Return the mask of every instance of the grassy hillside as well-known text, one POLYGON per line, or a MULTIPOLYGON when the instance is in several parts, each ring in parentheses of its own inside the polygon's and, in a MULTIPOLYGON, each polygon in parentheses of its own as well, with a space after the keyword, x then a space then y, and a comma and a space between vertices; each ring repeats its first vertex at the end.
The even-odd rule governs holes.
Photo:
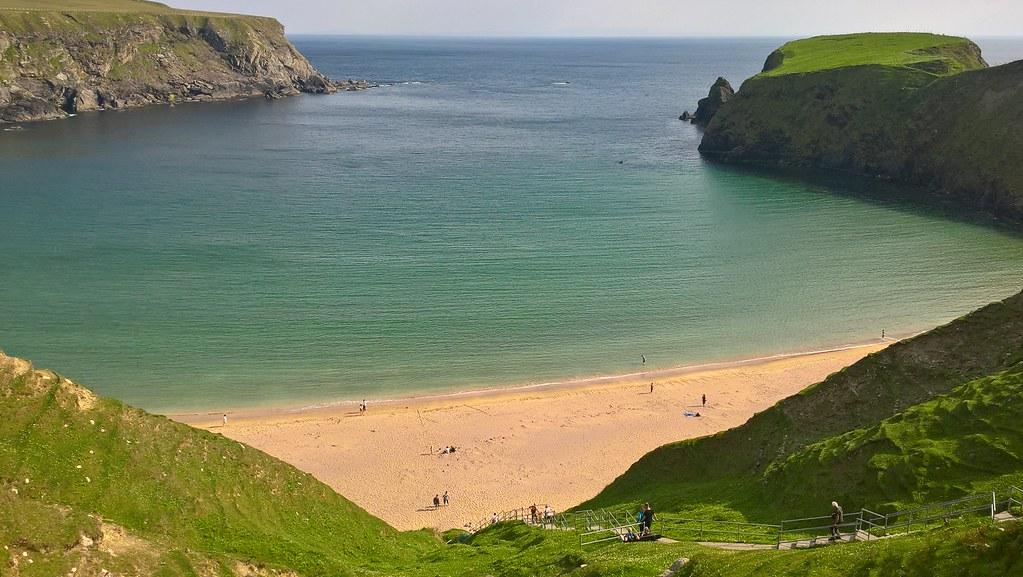
POLYGON ((302 575, 345 575, 409 565, 420 551, 437 545, 430 538, 416 534, 403 535, 340 496, 314 478, 260 452, 216 434, 197 430, 94 395, 53 373, 29 370, 26 363, 0 356, 0 520, 0 538, 10 549, 0 552, 0 568, 27 553, 34 563, 21 562, 21 576, 66 574, 71 568, 101 565, 129 574, 224 575, 238 564, 295 570, 302 575))
POLYGON ((1019 365, 1023 360, 1023 296, 1022 292, 1002 302, 992 304, 944 326, 876 353, 758 414, 740 427, 708 437, 671 444, 649 453, 582 508, 630 504, 650 500, 664 510, 767 522, 820 513, 835 496, 857 501, 849 506, 877 506, 886 501, 906 502, 964 491, 973 483, 1018 469, 1023 441, 1005 434, 1018 414, 1012 411, 999 412, 1001 403, 1019 388, 1019 365), (990 461, 999 450, 979 451, 981 438, 973 433, 1017 444, 1005 451, 1004 471, 990 461), (923 438, 940 429, 959 435, 942 446, 948 460, 942 462, 923 438), (955 463, 967 468, 964 478, 944 477, 955 463), (892 438, 882 441, 877 430, 856 431, 849 437, 837 437, 859 428, 876 426, 892 438), (944 403, 955 403, 959 421, 946 420, 944 403), (967 383, 954 394, 964 395, 963 399, 932 400, 967 383), (911 407, 933 401, 902 416, 896 416, 911 407), (914 476, 896 481, 888 475, 909 474, 914 476), (988 422, 975 418, 987 408, 988 422), (976 428, 958 428, 968 419, 976 428), (927 416, 940 415, 937 423, 925 420, 927 416), (906 459, 901 469, 893 465, 901 458, 906 459), (977 404, 982 394, 987 404, 977 404), (963 448, 961 455, 949 447, 963 448))
POLYGON ((1004 577, 1023 575, 1023 528, 1018 523, 995 527, 985 523, 973 527, 944 529, 916 536, 799 551, 762 551, 735 553, 702 549, 693 554, 692 561, 677 577, 748 577, 752 575, 779 577, 1004 577))
POLYGON ((763 72, 763 76, 779 76, 866 65, 874 65, 915 70, 938 75, 956 74, 962 71, 986 67, 979 48, 966 38, 922 33, 868 33, 830 36, 820 36, 788 42, 771 54, 766 61, 763 72))
POLYGON ((874 509, 891 510, 911 502, 948 500, 982 491, 1001 490, 1010 485, 1023 485, 1023 404, 1016 402, 1023 397, 1023 362, 1005 371, 975 380, 872 426, 861 428, 821 441, 772 464, 762 477, 761 489, 781 506, 801 510, 836 499, 874 509))

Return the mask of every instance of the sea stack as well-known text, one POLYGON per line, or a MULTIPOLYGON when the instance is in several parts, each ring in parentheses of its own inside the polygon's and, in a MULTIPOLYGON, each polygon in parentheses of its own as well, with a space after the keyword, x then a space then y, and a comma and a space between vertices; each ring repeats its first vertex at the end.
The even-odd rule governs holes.
POLYGON ((691 116, 693 122, 702 126, 706 126, 722 105, 733 97, 735 92, 729 82, 724 77, 718 77, 709 90, 708 96, 698 101, 698 107, 695 113, 691 116))

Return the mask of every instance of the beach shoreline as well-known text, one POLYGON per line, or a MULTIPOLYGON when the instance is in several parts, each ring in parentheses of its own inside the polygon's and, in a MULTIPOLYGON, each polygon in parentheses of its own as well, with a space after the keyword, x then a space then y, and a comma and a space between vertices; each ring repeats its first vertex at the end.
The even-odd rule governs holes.
POLYGON ((532 383, 502 384, 444 391, 403 392, 383 398, 368 395, 363 398, 358 398, 285 403, 277 402, 265 405, 251 406, 226 406, 192 410, 171 410, 158 412, 176 421, 193 424, 226 414, 232 417, 245 419, 330 412, 345 408, 357 408, 364 399, 375 406, 400 405, 436 401, 505 395, 511 393, 539 390, 555 390, 569 388, 583 388, 625 382, 637 379, 661 379, 700 371, 754 365, 775 360, 809 357, 869 347, 882 343, 890 344, 919 335, 925 330, 886 336, 883 340, 878 338, 867 339, 816 349, 804 349, 752 357, 742 357, 628 372, 576 377, 532 383))
POLYGON ((755 414, 896 341, 875 341, 816 351, 540 385, 494 389, 370 402, 366 413, 350 403, 311 408, 240 411, 226 414, 207 412, 171 416, 175 420, 206 429, 250 445, 310 473, 373 514, 402 530, 461 527, 485 519, 496 512, 549 502, 557 511, 572 507, 595 495, 647 452, 666 443, 707 435, 740 425, 755 414), (449 491, 451 506, 432 507, 432 498, 449 491), (447 445, 457 448, 453 454, 440 451, 447 445))

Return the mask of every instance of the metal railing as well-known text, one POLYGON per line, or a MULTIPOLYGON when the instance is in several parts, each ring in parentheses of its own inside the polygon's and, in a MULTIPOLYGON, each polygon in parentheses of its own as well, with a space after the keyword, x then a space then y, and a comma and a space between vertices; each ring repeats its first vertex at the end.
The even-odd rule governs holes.
POLYGON ((615 540, 625 541, 628 534, 634 534, 638 536, 641 523, 628 523, 623 525, 597 529, 580 533, 580 545, 582 546, 615 540))
POLYGON ((1009 490, 1006 510, 1012 515, 1019 517, 1023 517, 1023 489, 1012 485, 1009 490))
MULTIPOLYGON (((952 520, 971 515, 983 514, 994 520, 996 513, 1005 511, 1016 517, 1023 517, 1023 489, 1012 485, 1000 502, 995 492, 972 495, 957 499, 884 514, 865 509, 844 515, 843 521, 837 527, 842 540, 867 540, 900 535, 947 525, 952 520)), ((778 548, 814 546, 831 537, 833 525, 830 515, 786 520, 777 525, 772 524, 679 517, 669 514, 658 514, 655 521, 658 533, 680 540, 709 541, 728 543, 773 544, 778 548)), ((583 545, 624 538, 629 532, 639 533, 640 524, 634 514, 624 510, 582 510, 544 515, 547 504, 538 507, 535 518, 529 506, 510 510, 464 525, 472 533, 499 522, 518 521, 548 529, 559 529, 577 532, 583 545)))
POLYGON ((991 492, 933 504, 883 515, 864 509, 857 528, 857 534, 866 539, 903 534, 947 525, 951 520, 972 514, 981 513, 993 519, 998 508, 996 494, 991 492))
POLYGON ((860 524, 862 512, 843 514, 842 522, 836 525, 833 521, 831 516, 822 516, 785 520, 781 522, 777 535, 776 546, 781 549, 786 545, 793 548, 805 546, 813 546, 832 537, 833 529, 837 528, 839 535, 852 535, 852 540, 856 539, 857 530, 860 524))
POLYGON ((778 533, 781 528, 779 525, 733 521, 676 517, 672 515, 660 514, 656 518, 659 533, 680 540, 770 544, 776 543, 778 533))
POLYGON ((468 532, 473 533, 500 522, 511 521, 521 521, 526 524, 548 528, 565 528, 558 523, 564 521, 564 515, 555 514, 552 508, 550 516, 544 513, 548 505, 544 504, 543 506, 537 506, 537 511, 534 517, 531 507, 524 507, 501 512, 481 519, 475 523, 468 523, 463 526, 468 532))

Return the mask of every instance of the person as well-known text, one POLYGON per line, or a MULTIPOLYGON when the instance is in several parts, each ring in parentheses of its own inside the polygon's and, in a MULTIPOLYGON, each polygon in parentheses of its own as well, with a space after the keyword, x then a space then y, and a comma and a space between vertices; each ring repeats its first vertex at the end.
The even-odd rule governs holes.
POLYGON ((530 512, 531 520, 534 525, 538 523, 538 510, 535 503, 529 507, 530 512))
POLYGON ((224 414, 223 415, 223 426, 226 426, 228 421, 228 417, 226 413, 224 414))
POLYGON ((654 391, 654 384, 652 383, 650 383, 650 393, 651 395, 654 391))
POLYGON ((654 520, 654 513, 649 503, 645 503, 643 508, 642 525, 642 532, 645 536, 650 533, 651 527, 654 520))
POLYGON ((553 517, 554 513, 553 509, 549 505, 545 505, 544 514, 544 523, 546 524, 550 522, 553 517))
POLYGON ((882 329, 881 338, 883 341, 885 338, 885 329, 882 329))
POLYGON ((641 354, 642 364, 645 364, 646 362, 645 354, 641 354))
POLYGON ((705 407, 706 405, 706 396, 704 393, 702 396, 702 406, 705 407))
POLYGON ((433 499, 433 504, 435 508, 440 506, 440 500, 439 495, 435 495, 433 499))
POLYGON ((367 403, 365 399, 364 398, 362 402, 360 408, 361 412, 365 413, 367 410, 367 403))
POLYGON ((449 505, 449 495, 447 490, 446 490, 443 495, 442 499, 444 507, 449 505))
POLYGON ((830 541, 834 541, 840 538, 840 533, 839 526, 843 521, 843 511, 840 505, 836 501, 832 501, 832 507, 831 520, 832 520, 830 541))
POLYGON ((490 522, 492 525, 497 523, 498 521, 498 516, 496 512, 495 511, 492 515, 491 521, 490 522))

